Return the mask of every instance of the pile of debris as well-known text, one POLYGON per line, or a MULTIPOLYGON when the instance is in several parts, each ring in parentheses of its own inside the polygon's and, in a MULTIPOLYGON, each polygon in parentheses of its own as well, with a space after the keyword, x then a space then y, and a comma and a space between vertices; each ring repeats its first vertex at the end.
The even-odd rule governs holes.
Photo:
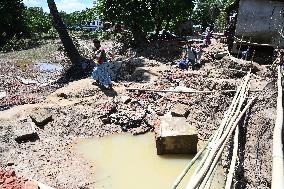
POLYGON ((0 65, 1 63, 0 76, 0 83, 1 87, 0 92, 0 111, 5 110, 17 105, 28 104, 34 104, 43 101, 45 96, 60 86, 53 84, 50 82, 59 77, 58 73, 49 73, 41 72, 36 68, 32 65, 27 66, 23 69, 19 68, 13 63, 6 61, 1 60, 0 65))
POLYGON ((22 177, 16 176, 15 171, 11 169, 4 169, 0 168, 0 188, 3 189, 39 189, 38 183, 34 181, 26 179, 22 177))

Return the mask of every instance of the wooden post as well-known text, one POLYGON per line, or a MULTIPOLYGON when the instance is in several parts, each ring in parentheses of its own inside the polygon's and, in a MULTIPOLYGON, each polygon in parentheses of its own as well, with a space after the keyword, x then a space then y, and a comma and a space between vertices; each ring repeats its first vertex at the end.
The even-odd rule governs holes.
POLYGON ((239 55, 242 45, 243 40, 243 36, 242 36, 240 45, 237 56, 239 57, 239 55))

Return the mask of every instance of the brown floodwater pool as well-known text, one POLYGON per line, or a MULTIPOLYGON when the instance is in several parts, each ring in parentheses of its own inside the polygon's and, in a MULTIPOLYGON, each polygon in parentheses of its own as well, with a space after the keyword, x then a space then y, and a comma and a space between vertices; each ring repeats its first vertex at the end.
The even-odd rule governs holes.
MULTIPOLYGON (((161 155, 163 156, 156 155, 156 150, 154 136, 153 132, 144 135, 134 136, 127 134, 121 134, 113 135, 101 138, 81 139, 74 144, 74 150, 90 162, 95 168, 95 175, 89 187, 92 189, 170 189, 178 175, 181 173, 193 156, 189 155, 161 155)), ((190 176, 194 170, 194 166, 181 183, 179 188, 185 188, 190 176)))

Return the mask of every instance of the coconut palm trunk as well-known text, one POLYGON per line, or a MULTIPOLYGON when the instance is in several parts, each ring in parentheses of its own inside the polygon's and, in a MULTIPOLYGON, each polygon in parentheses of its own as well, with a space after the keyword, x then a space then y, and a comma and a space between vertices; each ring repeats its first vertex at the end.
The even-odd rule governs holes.
POLYGON ((82 58, 79 53, 67 31, 66 27, 61 18, 58 11, 55 3, 54 0, 47 0, 48 6, 50 10, 50 14, 52 15, 53 24, 58 33, 63 45, 67 55, 73 64, 78 65, 80 65, 82 60, 82 58))

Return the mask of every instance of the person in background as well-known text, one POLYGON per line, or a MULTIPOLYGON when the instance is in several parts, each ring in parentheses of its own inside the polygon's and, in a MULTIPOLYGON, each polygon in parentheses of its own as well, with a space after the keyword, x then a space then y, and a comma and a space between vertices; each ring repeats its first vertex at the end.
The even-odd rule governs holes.
POLYGON ((205 46, 209 46, 211 43, 211 38, 212 32, 210 31, 210 27, 207 27, 205 31, 205 35, 204 44, 205 46))
POLYGON ((187 47, 187 56, 188 62, 190 62, 192 66, 192 70, 196 69, 195 68, 196 60, 196 54, 195 50, 190 43, 187 47))
POLYGON ((203 53, 202 46, 201 48, 200 44, 197 44, 195 47, 196 58, 196 62, 199 64, 200 64, 200 60, 202 56, 202 51, 203 53))
POLYGON ((281 67, 282 72, 283 72, 284 66, 284 49, 280 49, 278 57, 278 63, 281 67))
POLYGON ((93 42, 94 46, 95 60, 96 65, 93 70, 92 74, 92 78, 96 81, 96 84, 105 88, 110 89, 112 88, 112 84, 111 79, 107 71, 106 67, 108 63, 108 59, 107 55, 111 55, 107 53, 105 49, 101 48, 101 45, 99 40, 98 39, 94 39, 93 42))
POLYGON ((177 63, 180 69, 188 69, 188 65, 187 54, 187 49, 188 48, 184 49, 181 56, 181 61, 180 59, 177 63))
POLYGON ((249 60, 247 59, 251 58, 252 52, 251 46, 248 46, 247 50, 242 52, 242 59, 245 60, 249 60))

